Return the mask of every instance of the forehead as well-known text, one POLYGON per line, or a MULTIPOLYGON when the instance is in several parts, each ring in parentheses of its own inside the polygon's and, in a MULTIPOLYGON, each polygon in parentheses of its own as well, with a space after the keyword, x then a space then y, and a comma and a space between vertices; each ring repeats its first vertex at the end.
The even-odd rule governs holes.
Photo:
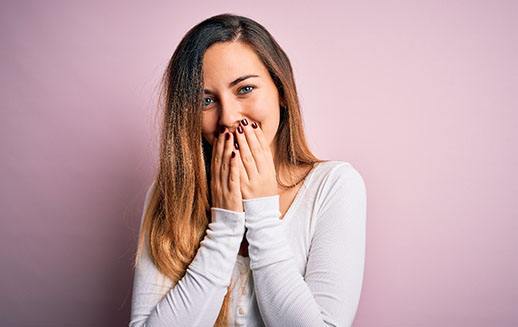
POLYGON ((203 58, 203 75, 205 83, 216 82, 228 83, 233 78, 247 74, 257 74, 263 76, 267 73, 267 69, 253 49, 248 45, 241 42, 219 42, 210 46, 206 51, 203 58))

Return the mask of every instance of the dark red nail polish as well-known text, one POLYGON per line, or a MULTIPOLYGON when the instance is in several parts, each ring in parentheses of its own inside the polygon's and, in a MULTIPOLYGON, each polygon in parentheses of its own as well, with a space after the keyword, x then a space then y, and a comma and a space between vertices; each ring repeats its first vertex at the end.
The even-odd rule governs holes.
POLYGON ((234 146, 236 150, 239 150, 239 144, 236 142, 234 142, 234 146))
POLYGON ((225 140, 228 140, 230 138, 230 134, 229 133, 225 133, 225 140))
POLYGON ((246 118, 244 119, 242 119, 241 122, 244 126, 248 125, 248 122, 246 118))
POLYGON ((252 122, 251 126, 255 129, 259 126, 254 122, 252 122))
POLYGON ((238 132, 242 134, 243 133, 243 129, 242 126, 238 126, 237 129, 238 132))
POLYGON ((234 158, 236 154, 234 153, 236 152, 232 151, 231 156, 231 158, 234 158))

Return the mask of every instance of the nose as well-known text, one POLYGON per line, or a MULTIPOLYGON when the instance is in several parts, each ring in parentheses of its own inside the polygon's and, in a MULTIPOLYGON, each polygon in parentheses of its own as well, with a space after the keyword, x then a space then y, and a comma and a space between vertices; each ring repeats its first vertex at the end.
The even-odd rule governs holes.
POLYGON ((221 100, 220 105, 220 112, 218 124, 219 124, 220 130, 224 130, 225 127, 229 129, 232 133, 236 129, 239 124, 239 122, 243 117, 243 110, 241 105, 239 102, 230 100, 225 101, 221 100))

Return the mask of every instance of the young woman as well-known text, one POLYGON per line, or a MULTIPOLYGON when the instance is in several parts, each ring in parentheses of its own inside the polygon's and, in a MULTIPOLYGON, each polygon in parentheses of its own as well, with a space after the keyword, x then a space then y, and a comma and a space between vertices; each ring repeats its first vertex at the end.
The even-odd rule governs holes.
POLYGON ((165 104, 161 140, 159 172, 146 193, 136 257, 130 326, 350 326, 357 310, 363 278, 365 244, 366 190, 362 177, 350 163, 336 160, 319 160, 311 152, 306 143, 293 73, 288 57, 268 31, 259 23, 242 16, 223 14, 209 18, 192 28, 181 41, 171 59, 164 77, 165 104))

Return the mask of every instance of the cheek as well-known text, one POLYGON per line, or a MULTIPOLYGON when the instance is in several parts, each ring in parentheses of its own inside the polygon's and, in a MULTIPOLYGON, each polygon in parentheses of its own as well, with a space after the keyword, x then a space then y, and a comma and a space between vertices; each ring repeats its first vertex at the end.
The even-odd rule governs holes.
POLYGON ((211 142, 214 137, 216 133, 217 125, 217 118, 213 113, 209 112, 205 113, 202 113, 202 134, 205 139, 210 142, 211 142))
POLYGON ((273 139, 278 129, 280 114, 278 104, 274 103, 270 103, 254 109, 254 113, 250 115, 250 118, 258 122, 265 136, 270 143, 273 139))
POLYGON ((278 102, 275 97, 271 96, 258 96, 251 106, 252 109, 250 113, 252 119, 254 119, 262 124, 275 124, 275 122, 279 120, 279 106, 278 102))

